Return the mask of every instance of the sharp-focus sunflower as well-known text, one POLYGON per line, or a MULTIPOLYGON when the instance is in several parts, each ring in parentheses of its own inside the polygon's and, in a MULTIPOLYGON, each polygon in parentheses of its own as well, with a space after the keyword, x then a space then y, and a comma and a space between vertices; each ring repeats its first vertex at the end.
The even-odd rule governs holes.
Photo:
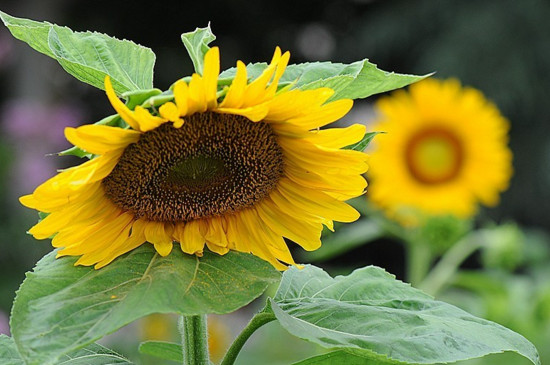
POLYGON ((81 256, 76 264, 103 267, 119 256, 148 241, 161 256, 169 255, 176 240, 184 253, 201 255, 205 246, 220 255, 232 250, 253 253, 281 269, 294 262, 283 237, 292 240, 308 251, 320 247, 320 233, 324 224, 331 229, 333 221, 350 222, 358 218, 358 212, 343 201, 363 193, 367 183, 361 174, 367 170, 366 155, 362 152, 340 149, 362 139, 366 129, 360 125, 343 128, 320 130, 318 129, 344 116, 353 104, 349 99, 327 102, 334 90, 323 88, 303 91, 289 88, 277 89, 290 55, 277 48, 271 62, 260 76, 249 82, 245 65, 239 60, 235 77, 230 86, 218 91, 219 50, 212 47, 205 56, 203 75, 193 74, 189 83, 179 79, 173 87, 174 100, 155 109, 138 106, 132 111, 116 96, 108 76, 105 81, 107 96, 117 113, 129 125, 127 129, 103 125, 89 125, 65 129, 68 141, 96 157, 80 165, 63 171, 41 185, 33 193, 20 199, 24 205, 50 214, 29 231, 36 239, 44 239, 54 235, 51 245, 62 248, 57 255, 81 256))
POLYGON ((372 147, 369 161, 371 182, 368 196, 372 202, 383 208, 390 217, 413 224, 414 218, 418 213, 431 215, 450 214, 465 218, 476 213, 478 202, 490 206, 497 205, 500 193, 507 188, 512 172, 512 155, 507 146, 509 126, 507 120, 502 117, 495 105, 487 101, 480 91, 470 88, 462 88, 459 81, 453 79, 445 81, 429 79, 411 86, 409 92, 399 90, 388 97, 381 98, 376 104, 380 117, 372 128, 388 133, 378 136, 372 147))

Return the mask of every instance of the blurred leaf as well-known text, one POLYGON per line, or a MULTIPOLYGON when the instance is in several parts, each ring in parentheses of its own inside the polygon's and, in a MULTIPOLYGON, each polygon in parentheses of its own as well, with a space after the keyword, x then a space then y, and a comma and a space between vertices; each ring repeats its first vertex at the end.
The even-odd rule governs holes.
POLYGON ((204 64, 204 56, 210 48, 208 45, 216 39, 210 28, 210 23, 204 28, 196 28, 195 31, 181 34, 181 38, 194 66, 195 72, 202 75, 204 64))
MULTIPOLYGON (((326 62, 320 62, 289 65, 279 82, 279 86, 283 87, 292 84, 294 88, 305 90, 326 87, 333 89, 335 93, 330 100, 335 100, 347 98, 352 99, 361 99, 376 94, 400 88, 423 79, 431 75, 419 76, 393 73, 381 70, 365 59, 351 64, 346 64, 326 62)), ((253 79, 258 77, 268 65, 264 63, 247 64, 248 76, 253 79)), ((226 83, 235 76, 236 69, 232 68, 220 73, 221 84, 226 83)))
POLYGON ((377 359, 375 360, 367 358, 363 356, 357 355, 350 352, 339 350, 341 351, 336 351, 327 353, 303 360, 293 364, 294 365, 343 365, 341 364, 350 365, 377 365, 396 364, 393 362, 387 362, 383 360, 377 359))
POLYGON ((382 269, 372 266, 357 270, 348 276, 331 277, 321 269, 309 265, 302 269, 291 268, 285 272, 279 289, 272 303, 272 310, 283 327, 296 336, 332 349, 352 349, 363 356, 379 360, 417 364, 435 364, 469 359, 506 351, 514 351, 529 359, 535 364, 540 364, 538 353, 532 344, 520 335, 495 323, 475 317, 449 304, 437 301, 409 285, 399 281, 382 269))
POLYGON ((361 141, 358 142, 352 145, 350 145, 343 148, 347 149, 359 151, 363 152, 368 146, 376 135, 382 133, 386 133, 384 132, 370 132, 365 134, 361 141))
POLYGON ((140 344, 139 349, 139 353, 150 355, 159 358, 178 362, 183 364, 183 350, 181 344, 165 342, 149 341, 140 344))
POLYGON ((3 334, 0 334, 0 359, 2 359, 2 365, 23 365, 25 364, 22 359, 18 352, 15 344, 12 338, 7 336, 3 334))
MULTIPOLYGON (((102 365, 131 364, 131 362, 120 355, 98 344, 91 344, 90 346, 68 355, 63 356, 57 364, 58 365, 102 365)), ((12 338, 4 335, 0 335, 0 358, 2 361, 2 365, 24 365, 25 363, 17 351, 16 346, 12 338)))
POLYGON ((139 318, 154 313, 177 313, 183 315, 194 315, 210 313, 229 313, 247 304, 262 294, 268 285, 280 279, 280 274, 268 263, 252 255, 232 251, 222 256, 207 251, 202 258, 187 255, 176 249, 167 257, 161 258, 150 245, 146 244, 117 259, 112 263, 98 271, 90 267, 73 266, 78 257, 64 257, 55 260, 56 250, 39 261, 33 272, 29 273, 17 294, 12 311, 11 324, 13 335, 23 358, 30 364, 42 365, 56 363, 60 356, 81 348, 139 318))
POLYGON ((105 75, 109 75, 112 79, 114 89, 119 95, 127 91, 152 88, 155 54, 148 48, 136 44, 127 40, 119 40, 100 33, 92 32, 74 32, 70 29, 46 22, 38 22, 16 17, 0 12, 0 17, 5 24, 15 37, 27 43, 36 50, 57 60, 66 71, 80 80, 100 89, 104 89, 104 81, 105 75))
POLYGON ((355 248, 372 241, 385 235, 385 231, 374 221, 366 219, 362 219, 354 223, 341 226, 336 232, 323 237, 322 241, 322 245, 318 250, 302 253, 307 261, 323 261, 328 260, 343 254, 355 248))

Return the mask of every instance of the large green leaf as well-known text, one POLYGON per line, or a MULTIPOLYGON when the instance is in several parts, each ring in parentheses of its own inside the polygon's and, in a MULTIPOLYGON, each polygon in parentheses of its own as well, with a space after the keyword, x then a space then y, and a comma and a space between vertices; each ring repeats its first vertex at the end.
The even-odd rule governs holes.
POLYGON ((55 259, 55 251, 44 257, 26 278, 17 294, 12 311, 11 324, 15 341, 22 356, 29 364, 53 364, 63 355, 83 347, 139 318, 152 313, 178 313, 184 315, 231 312, 245 305, 263 293, 268 285, 280 279, 280 274, 268 263, 252 255, 232 251, 222 256, 207 251, 202 258, 184 254, 179 250, 175 250, 168 256, 163 258, 156 254, 151 245, 143 245, 98 271, 88 267, 73 267, 77 258, 69 257, 55 259))
POLYGON ((215 35, 212 32, 209 24, 204 28, 197 28, 192 32, 183 33, 181 36, 182 41, 184 44, 192 61, 194 66, 195 72, 202 75, 204 64, 204 56, 209 49, 209 44, 216 39, 215 35))
POLYGON ((398 281, 382 269, 375 267, 369 267, 357 270, 348 276, 331 277, 319 268, 308 266, 301 270, 292 268, 285 272, 279 289, 272 303, 272 310, 283 327, 296 336, 313 342, 327 348, 353 349, 363 356, 390 362, 403 362, 411 364, 438 364, 474 358, 505 351, 516 352, 531 360, 535 364, 540 364, 538 353, 532 344, 520 335, 493 322, 478 318, 452 305, 438 301, 405 283, 398 281))
MULTIPOLYGON (((111 365, 122 364, 131 365, 132 363, 120 355, 98 344, 91 344, 85 348, 64 356, 59 360, 58 365, 111 365)), ((25 363, 19 354, 12 338, 4 335, 0 335, 0 357, 2 365, 24 365, 25 363)))
POLYGON ((100 33, 92 32, 74 32, 70 29, 46 22, 38 22, 26 19, 13 17, 0 11, 0 17, 5 24, 15 37, 29 44, 32 48, 57 60, 66 71, 80 80, 103 90, 105 74, 112 78, 114 89, 119 95, 128 91, 152 88, 153 78, 153 69, 155 61, 155 54, 148 48, 136 44, 127 40, 119 40, 100 33))
MULTIPOLYGON (((323 87, 332 88, 335 92, 331 100, 347 98, 352 99, 361 99, 376 94, 400 88, 423 79, 431 75, 418 76, 382 71, 366 59, 349 64, 325 62, 320 62, 289 65, 279 82, 279 86, 293 85, 294 88, 303 89, 313 89, 323 87)), ((247 65, 248 76, 252 79, 258 77, 268 64, 262 63, 247 65)), ((235 67, 220 73, 220 83, 224 84, 234 77, 236 72, 235 67)))

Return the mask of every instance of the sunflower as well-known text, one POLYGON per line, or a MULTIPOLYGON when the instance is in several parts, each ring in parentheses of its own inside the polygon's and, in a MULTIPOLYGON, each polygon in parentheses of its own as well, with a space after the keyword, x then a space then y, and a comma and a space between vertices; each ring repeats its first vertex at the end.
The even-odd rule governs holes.
POLYGON ((100 269, 119 256, 149 241, 161 257, 169 254, 177 241, 183 252, 200 256, 205 248, 222 255, 231 250, 252 253, 281 270, 294 263, 284 237, 309 250, 320 248, 320 233, 324 225, 332 229, 333 221, 350 222, 358 219, 359 213, 343 201, 363 193, 367 184, 361 174, 367 170, 366 154, 341 148, 362 140, 366 129, 360 125, 331 129, 318 130, 345 115, 352 106, 352 100, 345 99, 328 102, 334 91, 327 88, 304 90, 277 87, 291 56, 277 48, 271 62, 259 77, 249 82, 245 65, 238 60, 232 84, 218 90, 219 67, 219 48, 213 47, 205 54, 203 75, 193 74, 189 83, 179 79, 172 87, 174 99, 156 109, 138 106, 131 110, 116 96, 108 76, 104 81, 109 102, 130 128, 122 128, 97 124, 65 129, 65 136, 73 144, 93 155, 93 159, 61 172, 38 187, 32 194, 20 198, 23 205, 49 214, 29 231, 37 240, 52 237, 52 246, 61 248, 57 255, 81 256, 74 265, 93 265, 100 269))
POLYGON ((375 104, 380 115, 373 129, 388 132, 378 137, 371 150, 369 199, 378 206, 383 208, 390 217, 413 224, 414 215, 453 215, 464 218, 474 215, 479 203, 489 206, 497 205, 500 193, 507 188, 512 172, 512 155, 507 146, 509 125, 494 104, 486 100, 482 93, 472 88, 462 88, 458 80, 439 81, 431 78, 410 86, 409 93, 400 90, 387 97, 382 98, 375 104))

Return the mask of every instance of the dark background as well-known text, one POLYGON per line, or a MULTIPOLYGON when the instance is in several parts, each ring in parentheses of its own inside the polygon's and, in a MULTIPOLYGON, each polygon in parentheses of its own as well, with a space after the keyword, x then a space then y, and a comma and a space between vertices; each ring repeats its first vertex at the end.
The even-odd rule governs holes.
MULTIPOLYGON (((502 112, 511 122, 511 147, 514 153, 514 178, 499 207, 483 212, 483 217, 497 221, 513 220, 526 227, 549 228, 550 188, 550 117, 547 105, 550 70, 550 3, 542 0, 462 0, 296 1, 163 1, 155 2, 123 1, 1 0, 0 9, 14 16, 48 21, 80 31, 92 30, 131 40, 153 49, 157 56, 155 71, 155 86, 165 90, 175 79, 192 73, 192 65, 180 41, 180 34, 210 23, 221 51, 222 69, 232 67, 238 59, 248 62, 269 61, 276 45, 291 52, 291 63, 314 61, 350 62, 367 58, 385 70, 403 73, 424 74, 435 71, 438 78, 457 77, 465 84, 479 89, 499 106, 502 112)), ((55 169, 77 163, 69 158, 60 158, 44 155, 70 147, 61 135, 64 126, 95 122, 112 111, 103 92, 68 76, 57 63, 12 37, 5 27, 0 28, 0 312, 8 313, 16 290, 24 275, 43 254, 51 249, 48 241, 37 242, 24 233, 36 220, 36 214, 21 206, 16 197, 31 192, 34 187, 55 173, 55 169)), ((354 265, 378 264, 399 275, 402 271, 402 256, 400 246, 384 243, 366 246, 344 258, 354 265)), ((360 110, 365 110, 363 120, 367 123, 372 116, 369 112, 370 99, 356 103, 360 110)))

